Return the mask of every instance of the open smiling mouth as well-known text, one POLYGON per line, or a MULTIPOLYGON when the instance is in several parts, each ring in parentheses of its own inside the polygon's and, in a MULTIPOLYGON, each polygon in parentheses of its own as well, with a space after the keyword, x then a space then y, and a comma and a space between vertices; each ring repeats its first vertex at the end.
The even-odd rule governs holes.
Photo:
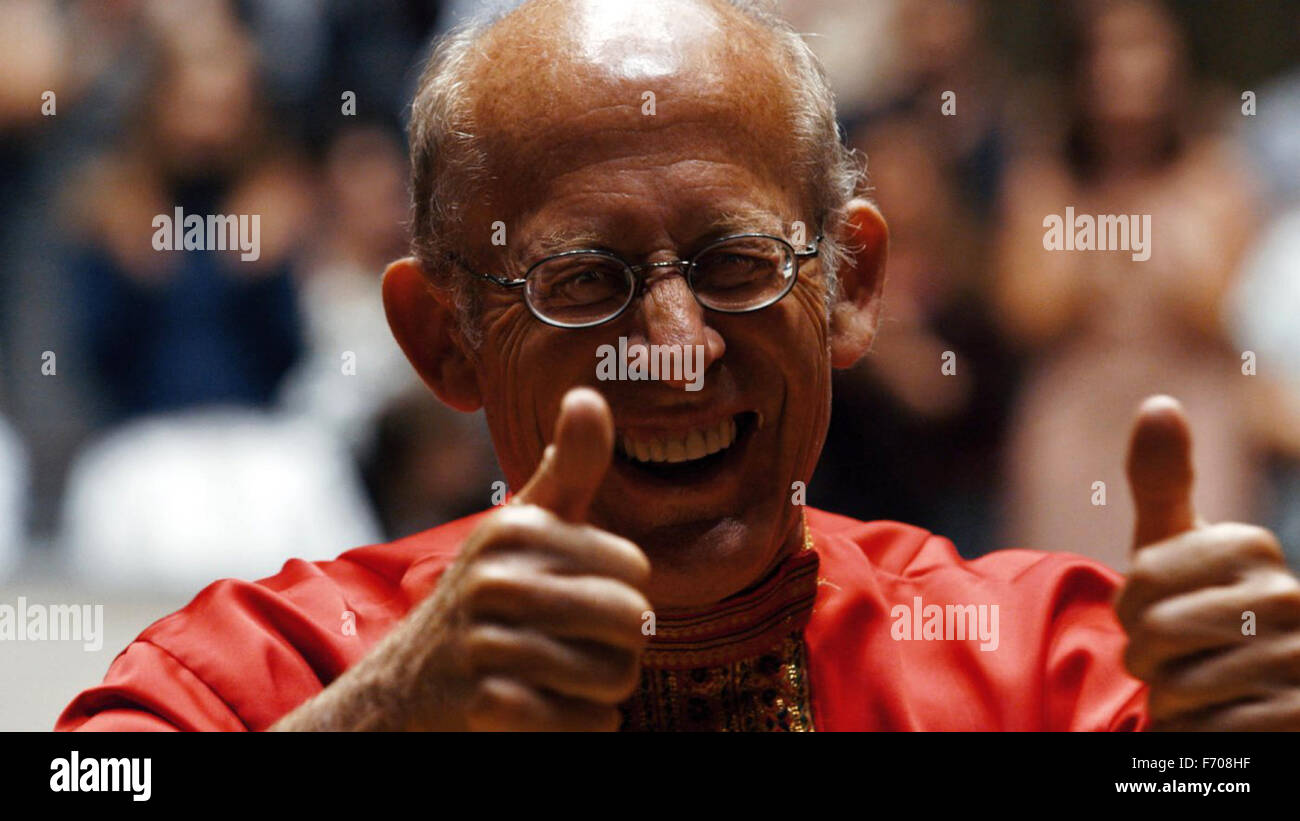
POLYGON ((720 473, 739 458, 752 435, 760 426, 760 417, 756 412, 745 411, 709 426, 690 430, 652 434, 619 432, 616 450, 619 464, 645 479, 679 484, 705 480, 720 473))

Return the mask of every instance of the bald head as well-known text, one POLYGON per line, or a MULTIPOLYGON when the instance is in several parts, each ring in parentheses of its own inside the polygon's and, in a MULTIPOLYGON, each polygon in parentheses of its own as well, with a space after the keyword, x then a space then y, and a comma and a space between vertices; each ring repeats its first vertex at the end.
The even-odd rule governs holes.
POLYGON ((441 269, 447 251, 473 258, 477 246, 487 241, 478 220, 505 211, 505 195, 513 212, 527 211, 554 194, 551 182, 564 176, 564 162, 577 166, 621 151, 666 151, 704 127, 726 135, 727 151, 752 158, 756 173, 800 188, 811 214, 826 227, 857 187, 858 167, 839 144, 831 97, 818 63, 799 37, 761 5, 735 0, 669 0, 651 5, 601 0, 533 0, 493 22, 456 33, 442 43, 421 80, 410 125, 414 180, 413 251, 432 274, 441 269))
POLYGON ((650 81, 692 71, 707 71, 710 67, 700 59, 722 54, 726 27, 742 26, 752 34, 753 26, 733 7, 708 0, 669 0, 654 4, 603 3, 598 0, 539 0, 524 4, 494 24, 481 40, 485 52, 498 47, 520 50, 518 66, 588 69, 597 74, 637 81, 650 81))
MULTIPOLYGON (((473 103, 470 119, 490 180, 510 180, 511 204, 527 210, 553 194, 548 183, 571 167, 637 150, 649 153, 673 148, 702 127, 725 135, 729 154, 754 157, 771 180, 791 172, 798 159, 792 137, 796 105, 788 68, 772 58, 773 36, 730 7, 694 0, 675 0, 647 5, 580 0, 539 0, 504 19, 485 35, 466 83, 473 103), (653 141, 632 137, 653 135, 653 141)), ((479 204, 498 213, 502 205, 480 195, 479 204)))

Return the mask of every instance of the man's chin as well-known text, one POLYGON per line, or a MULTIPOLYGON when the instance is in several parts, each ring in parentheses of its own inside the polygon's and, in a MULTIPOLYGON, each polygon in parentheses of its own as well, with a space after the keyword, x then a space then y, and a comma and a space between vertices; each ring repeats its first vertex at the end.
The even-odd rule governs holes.
POLYGON ((652 578, 646 594, 656 607, 681 608, 710 605, 744 589, 755 582, 772 559, 773 541, 766 528, 757 528, 745 520, 726 515, 643 528, 614 526, 608 529, 634 541, 646 554, 652 565, 652 578))

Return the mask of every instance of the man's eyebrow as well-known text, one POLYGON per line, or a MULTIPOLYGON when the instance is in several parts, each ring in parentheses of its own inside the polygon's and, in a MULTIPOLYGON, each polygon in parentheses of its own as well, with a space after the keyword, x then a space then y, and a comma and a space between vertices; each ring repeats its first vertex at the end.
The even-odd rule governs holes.
POLYGON ((727 233, 770 232, 774 231, 780 235, 784 233, 778 216, 772 212, 761 208, 740 207, 727 210, 714 215, 705 225, 702 235, 721 235, 727 233))
POLYGON ((572 250, 587 249, 600 250, 606 248, 608 237, 596 231, 584 229, 557 230, 530 239, 523 250, 529 256, 546 256, 572 250))
MULTIPOLYGON (((760 208, 740 207, 718 212, 709 218, 698 228, 698 236, 703 238, 718 237, 728 233, 775 232, 780 236, 785 233, 777 215, 770 211, 760 208)), ((554 230, 528 240, 522 250, 529 260, 573 250, 606 250, 610 248, 608 235, 598 231, 584 228, 554 230)))

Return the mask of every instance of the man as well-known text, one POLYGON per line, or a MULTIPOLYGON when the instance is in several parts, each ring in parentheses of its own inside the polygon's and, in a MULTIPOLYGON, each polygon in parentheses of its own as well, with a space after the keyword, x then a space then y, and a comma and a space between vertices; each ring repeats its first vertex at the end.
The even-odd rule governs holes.
POLYGON ((899 523, 859 523, 798 505, 827 431, 831 367, 850 367, 867 351, 877 330, 888 232, 877 210, 854 195, 858 178, 838 142, 825 80, 799 37, 762 11, 717 0, 668 0, 648 6, 589 0, 539 0, 445 43, 421 82, 412 118, 416 257, 391 264, 383 285, 390 326, 417 371, 445 402, 467 412, 483 407, 514 498, 498 508, 392 544, 357 549, 330 563, 289 562, 278 576, 255 584, 219 581, 183 610, 153 625, 115 660, 104 683, 81 694, 58 721, 64 729, 977 729, 1300 728, 1300 590, 1270 533, 1242 525, 1202 526, 1190 508, 1189 429, 1176 403, 1152 399, 1137 421, 1129 467, 1140 513, 1134 571, 1115 606, 1118 576, 1079 557, 1012 550, 964 563, 947 540, 899 523), (601 345, 640 355, 653 350, 701 351, 704 378, 695 391, 683 367, 654 379, 601 380, 601 345), (1257 620, 1253 637, 1240 630, 1245 610, 1257 620))

